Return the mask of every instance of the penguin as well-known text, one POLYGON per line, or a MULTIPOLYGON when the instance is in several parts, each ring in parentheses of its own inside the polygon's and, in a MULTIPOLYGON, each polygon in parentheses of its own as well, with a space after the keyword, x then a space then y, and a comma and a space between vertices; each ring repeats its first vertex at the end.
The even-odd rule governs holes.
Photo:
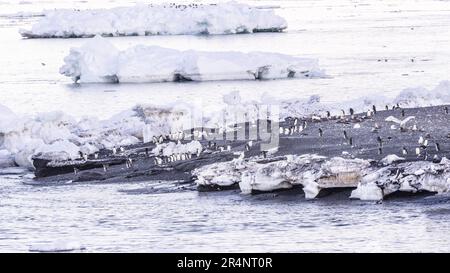
POLYGON ((119 148, 120 152, 122 152, 122 153, 126 150, 122 147, 119 148))
POLYGON ((326 115, 329 120, 331 116, 331 115, 330 111, 326 111, 326 115))
POLYGON ((250 147, 247 143, 245 146, 245 150, 248 151, 250 150, 250 147))
POLYGON ((389 106, 387 104, 385 107, 386 110, 389 110, 389 106))
POLYGON ((280 127, 279 130, 279 134, 283 134, 284 130, 283 127, 280 127))
POLYGON ((340 116, 345 116, 345 112, 342 108, 341 111, 342 115, 340 116))
POLYGON ((80 151, 78 151, 79 157, 82 158, 83 158, 83 153, 80 151))
POLYGON ((345 139, 347 140, 348 139, 348 135, 346 131, 344 129, 343 134, 345 139))
POLYGON ((117 149, 114 147, 112 150, 113 155, 115 155, 117 153, 117 149))
POLYGON ((417 131, 418 129, 417 125, 415 123, 412 128, 413 131, 417 131))
POLYGON ((88 155, 87 154, 83 154, 83 160, 86 161, 88 160, 88 155))
POLYGON ((433 163, 440 163, 441 160, 440 159, 438 155, 434 155, 433 159, 433 163))
POLYGON ((401 116, 404 117, 405 117, 405 111, 403 108, 401 111, 401 116))
POLYGON ((382 153, 382 149, 380 146, 378 149, 378 154, 381 155, 382 153))
POLYGON ((73 169, 74 171, 74 175, 77 175, 78 171, 78 169, 74 167, 73 169))
POLYGON ((349 139, 349 145, 352 146, 353 146, 353 139, 351 136, 349 139))
POLYGON ((231 145, 227 145, 227 151, 231 151, 231 145))
POLYGON ((446 114, 449 114, 449 110, 447 106, 445 106, 444 110, 446 114))
POLYGON ((402 149, 402 153, 403 155, 407 155, 408 154, 408 150, 404 147, 402 149))
POLYGON ((379 135, 377 138, 377 141, 379 145, 379 147, 382 147, 383 146, 383 142, 381 137, 379 135))
POLYGON ((436 142, 435 144, 435 148, 437 152, 440 152, 440 144, 436 142))
POLYGON ((418 141, 418 144, 422 145, 424 143, 424 139, 421 135, 418 141))
POLYGON ((95 159, 98 159, 98 155, 99 157, 98 153, 95 153, 94 156, 95 159))
POLYGON ((163 143, 163 139, 162 134, 159 138, 159 143, 163 143))
POLYGON ((263 158, 267 158, 267 151, 262 151, 263 158))
POLYGON ((351 108, 348 110, 350 111, 350 115, 353 116, 354 114, 354 110, 355 109, 351 108))
POLYGON ((418 146, 415 150, 417 156, 420 156, 421 152, 420 148, 418 146))
POLYGON ((322 137, 323 135, 323 131, 320 127, 319 129, 319 136, 322 137))
POLYGON ((375 105, 372 105, 372 109, 374 114, 378 113, 377 112, 377 110, 375 105))
POLYGON ((148 158, 149 155, 149 149, 147 148, 145 148, 145 153, 148 158))
POLYGON ((103 164, 103 169, 106 174, 107 171, 109 166, 107 164, 103 164))

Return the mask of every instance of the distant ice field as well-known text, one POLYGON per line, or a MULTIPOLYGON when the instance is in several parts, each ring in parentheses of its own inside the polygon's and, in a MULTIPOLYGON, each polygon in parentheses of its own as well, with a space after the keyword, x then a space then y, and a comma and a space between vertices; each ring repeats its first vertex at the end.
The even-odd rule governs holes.
POLYGON ((108 38, 120 50, 139 44, 161 46, 180 50, 231 51, 267 51, 308 58, 318 58, 320 67, 331 77, 326 79, 263 81, 248 82, 240 81, 206 82, 200 83, 115 84, 90 84, 76 85, 69 79, 59 74, 58 70, 71 47, 81 46, 87 39, 40 39, 30 40, 22 39, 17 30, 29 27, 40 18, 36 17, 42 9, 71 7, 78 8, 111 7, 133 5, 132 1, 16 1, 12 4, 2 1, 0 5, 1 12, 0 21, 0 93, 1 103, 19 113, 35 113, 61 109, 73 116, 91 115, 105 118, 139 103, 163 104, 175 100, 201 100, 205 107, 215 108, 222 104, 222 95, 238 90, 244 99, 258 98, 266 93, 278 98, 306 98, 317 93, 324 102, 342 101, 371 94, 380 94, 393 97, 405 88, 419 86, 431 89, 442 80, 447 80, 450 68, 450 8, 447 1, 422 0, 413 2, 397 1, 380 2, 366 1, 344 1, 243 1, 248 4, 275 9, 275 13, 284 17, 288 23, 288 29, 283 33, 265 33, 242 35, 204 36, 165 36, 108 38))

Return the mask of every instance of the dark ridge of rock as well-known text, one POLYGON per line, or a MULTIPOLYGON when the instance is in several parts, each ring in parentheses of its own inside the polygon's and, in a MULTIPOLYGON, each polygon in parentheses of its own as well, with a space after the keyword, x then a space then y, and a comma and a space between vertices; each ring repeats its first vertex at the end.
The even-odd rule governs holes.
MULTIPOLYGON (((445 157, 450 157, 450 115, 445 113, 443 106, 404 109, 400 108, 380 111, 370 117, 365 113, 361 113, 342 117, 300 118, 291 117, 278 124, 284 129, 280 136, 278 151, 264 158, 261 149, 262 140, 253 140, 252 148, 247 146, 248 141, 218 140, 200 140, 204 150, 198 157, 194 155, 189 159, 166 163, 159 165, 155 164, 155 156, 149 153, 156 145, 152 143, 138 144, 125 147, 124 151, 114 155, 111 150, 101 150, 96 159, 91 156, 86 161, 82 160, 55 162, 38 156, 34 158, 36 182, 44 184, 71 181, 84 183, 89 182, 113 183, 139 181, 183 181, 192 186, 194 178, 191 173, 194 169, 214 163, 229 161, 240 156, 235 152, 244 153, 245 158, 254 157, 260 157, 259 163, 269 162, 282 159, 285 155, 316 154, 328 157, 335 157, 372 159, 375 165, 384 166, 380 160, 388 155, 393 154, 403 157, 407 161, 431 161, 445 157), (389 115, 401 120, 413 115, 416 117, 400 129, 400 125, 386 120, 389 115), (285 134, 285 130, 293 129, 306 121, 306 129, 285 134), (417 143, 420 137, 429 142, 426 146, 417 143), (133 159, 132 167, 127 167, 127 159, 133 159), (222 149, 230 145, 230 150, 222 149), (420 153, 416 155, 417 148, 420 153), (439 148, 435 147, 438 142, 439 148)), ((199 191, 228 189, 213 186, 209 187, 199 187, 199 191)), ((240 124, 240 127, 249 128, 250 124, 240 124)), ((191 139, 180 141, 186 144, 191 139)))

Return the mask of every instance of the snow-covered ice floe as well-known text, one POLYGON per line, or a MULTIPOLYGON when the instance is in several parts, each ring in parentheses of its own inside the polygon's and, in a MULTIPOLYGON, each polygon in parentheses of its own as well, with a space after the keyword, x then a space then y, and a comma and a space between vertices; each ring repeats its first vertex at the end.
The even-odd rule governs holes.
POLYGON ((280 32, 287 28, 287 23, 285 19, 275 14, 273 10, 257 8, 235 2, 222 3, 209 5, 193 4, 188 5, 176 4, 165 4, 161 5, 145 4, 140 4, 130 7, 120 7, 108 9, 83 10, 61 9, 44 12, 45 16, 29 30, 20 30, 21 36, 29 38, 62 38, 91 37, 96 35, 111 36, 177 35, 184 34, 192 35, 199 34, 232 34, 262 32, 280 32))
POLYGON ((126 82, 130 83, 143 82, 203 81, 234 80, 252 80, 298 78, 307 78, 323 76, 323 72, 318 67, 318 60, 312 59, 295 57, 276 53, 260 52, 243 53, 239 52, 205 52, 192 50, 182 51, 154 46, 148 46, 138 45, 123 51, 118 50, 106 39, 96 35, 80 48, 72 48, 69 55, 64 60, 65 64, 60 68, 60 73, 71 78, 76 82, 92 83, 97 82, 126 82))
POLYGON ((257 191, 266 192, 302 186, 307 200, 317 197, 321 189, 332 188, 357 188, 351 192, 350 198, 365 200, 381 200, 386 196, 398 191, 411 192, 425 191, 439 193, 450 192, 450 160, 444 158, 438 163, 419 161, 394 164, 381 168, 373 164, 370 160, 356 159, 346 159, 338 157, 331 158, 310 154, 303 155, 290 155, 265 161, 260 158, 238 159, 228 162, 222 162, 204 166, 194 170, 193 174, 197 177, 196 184, 201 187, 228 187, 238 184, 242 193, 247 194, 257 191))
MULTIPOLYGON (((82 158, 81 154, 90 155, 102 149, 111 149, 134 144, 150 139, 154 136, 170 134, 174 130, 178 131, 185 127, 185 121, 190 124, 191 120, 184 120, 186 110, 181 106, 172 106, 160 107, 148 105, 139 105, 129 110, 121 112, 106 120, 100 120, 94 117, 84 117, 80 119, 76 119, 62 112, 39 113, 33 116, 19 115, 0 105, 0 167, 8 167, 14 165, 32 169, 32 157, 38 155, 53 160, 73 160, 82 158)), ((194 145, 185 148, 186 149, 193 149, 194 145)), ((181 147, 171 147, 176 150, 181 147)))

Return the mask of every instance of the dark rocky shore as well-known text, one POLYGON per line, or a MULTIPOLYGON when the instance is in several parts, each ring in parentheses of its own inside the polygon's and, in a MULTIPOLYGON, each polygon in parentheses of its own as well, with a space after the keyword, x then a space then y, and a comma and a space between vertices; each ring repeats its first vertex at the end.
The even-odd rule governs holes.
MULTIPOLYGON (((304 118, 290 117, 280 123, 279 142, 278 152, 260 151, 261 140, 252 141, 250 146, 248 141, 212 140, 199 140, 203 148, 202 152, 181 160, 159 162, 151 152, 156 146, 154 142, 123 147, 114 153, 110 150, 101 150, 96 157, 90 154, 87 160, 82 159, 70 161, 54 161, 38 157, 34 158, 35 173, 36 177, 34 183, 39 185, 83 182, 98 183, 113 183, 154 180, 159 181, 171 181, 168 190, 178 190, 195 189, 193 170, 203 166, 215 163, 229 161, 244 153, 245 158, 258 157, 260 162, 268 162, 286 155, 316 154, 328 157, 371 159, 373 165, 386 165, 381 160, 390 154, 403 158, 402 162, 423 161, 439 161, 444 157, 450 157, 450 121, 449 106, 440 106, 404 109, 397 106, 391 106, 382 110, 374 109, 366 113, 351 114, 351 109, 344 109, 346 115, 332 116, 325 113, 319 118, 315 116, 304 118), (410 119, 403 124, 393 123, 391 116, 399 120, 410 119)), ((215 188, 200 187, 199 190, 214 190, 215 188)), ((192 139, 185 139, 180 143, 188 143, 192 139)), ((249 124, 239 124, 244 126, 248 128, 249 124)))

